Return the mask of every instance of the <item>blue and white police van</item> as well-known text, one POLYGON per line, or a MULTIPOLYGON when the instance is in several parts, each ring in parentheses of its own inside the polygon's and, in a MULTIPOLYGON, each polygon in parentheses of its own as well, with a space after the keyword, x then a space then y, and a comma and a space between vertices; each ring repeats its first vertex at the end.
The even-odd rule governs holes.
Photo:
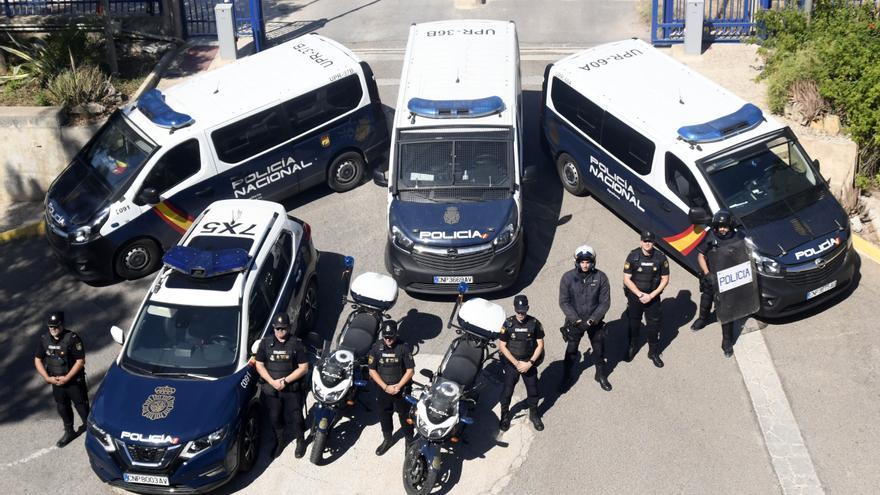
POLYGON ((318 295, 315 271, 317 259, 309 225, 287 215, 281 204, 256 200, 222 200, 209 206, 178 243, 163 255, 164 266, 149 290, 128 333, 114 326, 110 334, 122 347, 119 357, 112 363, 93 401, 85 443, 92 469, 102 481, 136 492, 161 493, 205 493, 230 480, 237 472, 250 470, 259 452, 260 415, 257 398, 259 378, 251 358, 276 312, 287 311, 297 326, 291 331, 301 333, 316 324, 318 295))
POLYGON ((174 245, 193 220, 209 203, 226 198, 281 200, 318 184, 327 184, 335 191, 349 191, 361 182, 366 164, 387 153, 388 131, 371 68, 342 45, 312 33, 195 77, 163 92, 153 89, 112 115, 49 188, 45 202, 48 241, 56 254, 78 279, 99 282, 138 278, 157 270, 164 250, 174 245))
POLYGON ((810 159, 792 131, 757 108, 640 40, 634 39, 599 46, 568 56, 545 69, 542 114, 543 139, 548 146, 564 188, 574 195, 592 194, 636 229, 651 229, 657 234, 661 248, 694 273, 699 273, 696 248, 705 236, 712 211, 729 209, 746 238, 759 272, 760 316, 773 317, 796 313, 815 305, 848 286, 854 275, 856 262, 847 215, 830 192, 816 162, 810 159))
POLYGON ((402 288, 413 293, 456 293, 459 282, 467 282, 475 293, 497 290, 510 286, 518 276, 524 253, 522 221, 522 127, 519 53, 515 23, 506 21, 458 20, 412 24, 401 76, 399 95, 392 130, 388 178, 388 240, 385 252, 385 266, 402 288))

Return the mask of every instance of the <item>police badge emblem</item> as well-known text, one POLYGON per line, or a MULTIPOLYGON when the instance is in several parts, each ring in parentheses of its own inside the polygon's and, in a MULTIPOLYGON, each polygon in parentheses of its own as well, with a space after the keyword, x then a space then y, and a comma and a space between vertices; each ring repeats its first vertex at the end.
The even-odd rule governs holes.
POLYGON ((460 221, 460 213, 457 207, 448 207, 444 214, 444 222, 451 225, 456 224, 460 221))
POLYGON ((142 416, 152 420, 162 419, 166 418, 173 409, 175 399, 174 394, 176 389, 169 386, 161 386, 154 389, 155 394, 150 395, 144 403, 142 407, 142 416))

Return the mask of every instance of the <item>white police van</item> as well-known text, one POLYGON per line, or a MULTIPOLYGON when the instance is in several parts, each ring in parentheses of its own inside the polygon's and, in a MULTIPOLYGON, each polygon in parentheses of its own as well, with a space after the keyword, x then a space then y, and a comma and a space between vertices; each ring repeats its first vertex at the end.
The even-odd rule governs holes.
POLYGON ((392 130, 388 185, 388 241, 385 254, 386 268, 404 290, 419 293, 455 293, 460 282, 470 283, 472 292, 494 291, 510 286, 518 277, 524 250, 522 223, 522 123, 519 54, 516 30, 514 22, 481 20, 455 20, 411 25, 392 130))
POLYGON ((758 109, 640 40, 634 39, 598 46, 570 56, 546 67, 542 111, 542 136, 551 153, 564 189, 576 195, 591 193, 635 228, 655 230, 663 250, 697 274, 696 247, 704 239, 711 212, 724 208, 731 211, 752 250, 759 272, 761 316, 778 316, 795 313, 816 304, 850 284, 856 267, 847 216, 819 173, 818 163, 810 160, 792 131, 758 109))
POLYGON ((163 92, 152 90, 114 114, 51 185, 46 197, 47 238, 55 253, 76 277, 88 282, 139 278, 159 268, 163 251, 175 243, 197 215, 211 202, 225 198, 281 200, 318 184, 327 184, 336 191, 350 190, 360 183, 366 163, 386 153, 388 141, 387 126, 371 69, 347 49, 326 37, 309 34, 195 77, 163 92))
POLYGON ((123 346, 117 359, 112 363, 94 399, 85 444, 93 471, 105 482, 133 491, 156 493, 206 493, 252 467, 259 451, 260 415, 256 400, 258 377, 251 358, 255 345, 267 332, 274 313, 287 310, 298 327, 291 331, 302 333, 316 324, 318 293, 315 271, 317 259, 309 225, 289 216, 280 204, 256 200, 223 200, 210 205, 185 234, 180 243, 164 253, 164 265, 147 294, 127 335, 118 326, 112 329, 113 338, 123 346))

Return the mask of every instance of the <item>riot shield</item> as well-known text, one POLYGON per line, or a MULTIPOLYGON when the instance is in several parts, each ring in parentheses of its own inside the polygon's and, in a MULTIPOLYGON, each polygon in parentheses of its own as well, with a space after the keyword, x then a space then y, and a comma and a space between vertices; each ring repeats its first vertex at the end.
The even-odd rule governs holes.
POLYGON ((719 322, 726 323, 754 314, 760 307, 760 300, 755 263, 743 239, 737 238, 723 243, 715 248, 709 250, 706 255, 709 266, 713 274, 713 286, 715 293, 716 316, 719 322))

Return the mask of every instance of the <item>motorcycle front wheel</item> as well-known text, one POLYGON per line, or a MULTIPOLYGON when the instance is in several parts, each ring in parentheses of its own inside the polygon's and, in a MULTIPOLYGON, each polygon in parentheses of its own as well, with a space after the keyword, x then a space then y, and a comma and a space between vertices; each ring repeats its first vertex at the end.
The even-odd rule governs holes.
POLYGON ((323 431, 315 429, 310 455, 310 462, 315 465, 320 465, 323 460, 323 453, 329 431, 323 431))
POLYGON ((430 467, 426 458, 419 450, 417 441, 413 441, 407 448, 403 468, 402 477, 405 490, 408 495, 426 495, 430 493, 434 486, 437 480, 438 472, 430 467))

